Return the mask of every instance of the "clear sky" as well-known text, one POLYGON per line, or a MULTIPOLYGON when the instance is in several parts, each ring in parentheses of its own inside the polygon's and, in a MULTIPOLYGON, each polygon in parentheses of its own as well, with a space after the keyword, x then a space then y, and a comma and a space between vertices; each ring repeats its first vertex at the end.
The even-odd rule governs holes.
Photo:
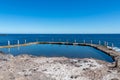
POLYGON ((120 33, 120 0, 0 0, 0 33, 120 33))

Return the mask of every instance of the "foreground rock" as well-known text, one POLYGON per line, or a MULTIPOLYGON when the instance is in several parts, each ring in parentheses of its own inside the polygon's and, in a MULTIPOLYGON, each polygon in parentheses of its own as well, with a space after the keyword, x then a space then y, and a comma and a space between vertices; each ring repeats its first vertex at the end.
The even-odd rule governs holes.
POLYGON ((120 80, 120 72, 116 69, 118 68, 111 68, 114 66, 110 63, 104 62, 99 60, 91 59, 70 59, 62 57, 61 58, 55 57, 51 58, 41 57, 35 57, 26 55, 22 55, 20 56, 14 57, 12 56, 5 58, 6 60, 3 59, 3 56, 1 60, 0 58, 0 80, 120 80))

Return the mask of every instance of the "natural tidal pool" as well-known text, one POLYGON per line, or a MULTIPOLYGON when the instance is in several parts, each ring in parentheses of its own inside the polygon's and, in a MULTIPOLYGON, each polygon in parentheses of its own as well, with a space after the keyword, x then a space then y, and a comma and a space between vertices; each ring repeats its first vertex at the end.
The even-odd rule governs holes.
POLYGON ((109 56, 103 52, 88 46, 81 46, 69 45, 65 45, 49 44, 33 44, 35 45, 23 46, 11 48, 1 48, 0 51, 1 51, 7 54, 11 54, 15 56, 23 54, 28 54, 36 56, 40 56, 51 57, 61 57, 76 58, 93 58, 106 61, 109 62, 113 62, 113 59, 109 56))

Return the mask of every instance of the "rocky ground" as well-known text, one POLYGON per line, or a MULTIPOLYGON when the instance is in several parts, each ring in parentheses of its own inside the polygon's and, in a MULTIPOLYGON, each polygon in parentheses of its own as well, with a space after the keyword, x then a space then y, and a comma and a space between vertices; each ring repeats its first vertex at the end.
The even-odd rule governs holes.
POLYGON ((98 60, 92 59, 70 59, 62 57, 61 58, 57 57, 45 58, 47 57, 37 57, 25 55, 22 55, 14 57, 12 55, 8 55, 0 54, 0 80, 120 80, 120 72, 116 67, 115 69, 113 64, 98 60))

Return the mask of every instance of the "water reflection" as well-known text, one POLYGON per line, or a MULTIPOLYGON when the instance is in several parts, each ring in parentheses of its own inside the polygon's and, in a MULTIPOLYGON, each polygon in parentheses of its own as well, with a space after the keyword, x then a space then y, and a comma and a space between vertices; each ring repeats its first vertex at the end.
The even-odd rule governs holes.
POLYGON ((20 47, 18 46, 17 48, 19 52, 20 48, 20 47))
POLYGON ((8 48, 8 53, 10 53, 11 49, 12 48, 8 48))

